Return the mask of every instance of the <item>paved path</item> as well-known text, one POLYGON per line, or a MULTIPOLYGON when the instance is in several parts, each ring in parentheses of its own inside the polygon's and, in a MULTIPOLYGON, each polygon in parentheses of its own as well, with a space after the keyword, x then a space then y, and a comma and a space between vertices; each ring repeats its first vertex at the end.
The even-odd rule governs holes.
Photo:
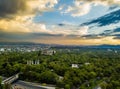
POLYGON ((13 84, 12 83, 12 87, 18 87, 22 89, 55 89, 55 87, 48 87, 39 85, 36 83, 34 83, 22 81, 18 80, 20 81, 18 81, 13 84))

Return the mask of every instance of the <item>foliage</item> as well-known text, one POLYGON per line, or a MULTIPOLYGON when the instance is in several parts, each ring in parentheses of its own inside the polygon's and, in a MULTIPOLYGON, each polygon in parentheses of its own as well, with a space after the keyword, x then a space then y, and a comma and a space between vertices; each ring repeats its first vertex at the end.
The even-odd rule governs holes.
POLYGON ((116 50, 119 52, 117 53, 116 53, 113 51, 109 52, 105 49, 79 49, 79 51, 74 51, 77 50, 70 49, 70 51, 66 51, 64 48, 62 52, 60 49, 56 49, 57 51, 58 52, 54 55, 50 56, 44 55, 40 55, 41 51, 37 52, 29 52, 24 53, 20 52, 12 52, 4 53, 0 54, 0 75, 9 77, 10 76, 15 74, 19 72, 21 73, 20 75, 20 79, 22 80, 36 82, 41 83, 52 84, 56 85, 57 89, 61 88, 70 89, 78 89, 76 88, 85 89, 92 89, 98 86, 102 87, 104 89, 119 89, 120 87, 120 50, 116 50), (39 59, 40 60, 40 64, 38 65, 27 65, 27 60, 37 60, 39 59), (76 64, 80 67, 78 68, 72 68, 71 66, 72 64, 76 64))

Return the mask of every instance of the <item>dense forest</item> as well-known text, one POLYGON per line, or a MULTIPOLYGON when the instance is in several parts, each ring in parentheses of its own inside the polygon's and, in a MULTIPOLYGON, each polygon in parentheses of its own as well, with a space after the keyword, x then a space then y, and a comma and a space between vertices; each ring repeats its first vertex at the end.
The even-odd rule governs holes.
MULTIPOLYGON (((41 51, 31 52, 24 52, 26 53, 20 52, 8 52, 0 53, 0 75, 3 76, 8 77, 13 75, 17 73, 20 73, 20 75, 19 79, 22 80, 26 81, 35 82, 43 84, 51 84, 56 86, 56 89, 64 88, 65 89, 95 89, 96 87, 100 87, 103 89, 120 89, 120 50, 116 50, 112 49, 113 50, 101 49, 57 49, 55 48, 53 49, 57 51, 57 53, 53 55, 43 55, 42 56, 41 51), (39 60, 40 62, 40 64, 34 65, 36 64, 30 65, 28 65, 27 62, 29 60, 39 60), (72 67, 72 64, 74 64, 78 67, 72 67)), ((1 82, 1 78, 0 80, 1 82)))

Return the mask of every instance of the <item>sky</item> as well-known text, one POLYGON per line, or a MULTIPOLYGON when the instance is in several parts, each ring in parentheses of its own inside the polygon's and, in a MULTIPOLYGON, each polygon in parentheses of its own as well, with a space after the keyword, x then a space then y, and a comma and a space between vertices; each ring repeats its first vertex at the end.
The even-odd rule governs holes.
POLYGON ((99 45, 103 44, 118 45, 120 44, 120 0, 0 0, 0 42, 29 42, 40 43, 53 44, 74 45, 99 45))

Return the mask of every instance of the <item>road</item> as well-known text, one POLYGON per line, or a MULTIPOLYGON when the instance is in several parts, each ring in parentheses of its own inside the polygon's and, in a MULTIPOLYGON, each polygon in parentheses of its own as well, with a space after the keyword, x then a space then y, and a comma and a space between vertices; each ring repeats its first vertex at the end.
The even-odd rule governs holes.
POLYGON ((17 87, 23 89, 55 89, 55 87, 48 87, 39 85, 35 83, 27 82, 19 80, 13 84, 12 83, 12 87, 17 87))

